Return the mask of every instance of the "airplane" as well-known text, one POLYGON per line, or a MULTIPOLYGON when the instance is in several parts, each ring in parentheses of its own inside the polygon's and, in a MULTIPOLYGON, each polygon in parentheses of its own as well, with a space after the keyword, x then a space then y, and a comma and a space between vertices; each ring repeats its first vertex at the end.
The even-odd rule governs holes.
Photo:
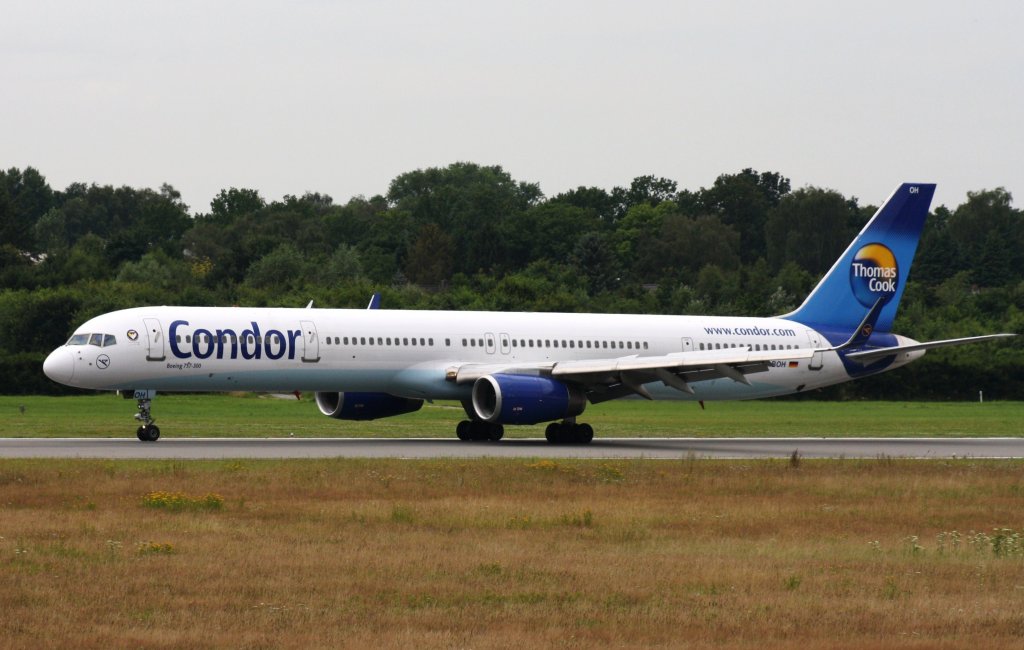
POLYGON ((87 321, 45 359, 43 371, 53 381, 73 387, 116 391, 137 402, 138 440, 152 442, 161 436, 151 409, 157 391, 222 391, 313 392, 320 412, 340 420, 371 420, 414 412, 427 400, 458 400, 468 416, 455 427, 459 440, 501 440, 506 425, 548 424, 544 434, 549 443, 589 444, 594 428, 578 421, 588 405, 626 397, 704 401, 765 398, 803 392, 892 370, 921 357, 927 350, 1016 336, 1004 333, 920 343, 890 331, 935 189, 935 184, 903 183, 888 198, 801 305, 791 313, 771 318, 573 313, 528 313, 384 310, 376 294, 367 309, 273 308, 152 306, 113 311, 87 321))

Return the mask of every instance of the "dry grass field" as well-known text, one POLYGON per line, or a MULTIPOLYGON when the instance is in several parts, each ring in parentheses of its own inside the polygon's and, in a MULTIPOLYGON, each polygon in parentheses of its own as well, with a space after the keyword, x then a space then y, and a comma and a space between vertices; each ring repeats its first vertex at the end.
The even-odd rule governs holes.
POLYGON ((542 647, 1020 648, 1024 639, 1024 485, 1024 463, 1008 461, 730 461, 361 461, 189 462, 3 461, 0 465, 0 646, 13 648, 542 647))

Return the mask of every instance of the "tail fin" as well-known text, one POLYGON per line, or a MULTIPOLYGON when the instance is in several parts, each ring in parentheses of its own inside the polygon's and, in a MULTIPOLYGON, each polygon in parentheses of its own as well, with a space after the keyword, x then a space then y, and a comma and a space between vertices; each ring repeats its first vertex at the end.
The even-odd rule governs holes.
POLYGON ((889 332, 898 307, 935 189, 935 184, 904 183, 894 191, 798 309, 781 317, 845 338, 860 326, 868 331, 889 332), (869 314, 876 317, 875 322, 865 322, 869 314), (881 309, 876 308, 881 300, 881 309))

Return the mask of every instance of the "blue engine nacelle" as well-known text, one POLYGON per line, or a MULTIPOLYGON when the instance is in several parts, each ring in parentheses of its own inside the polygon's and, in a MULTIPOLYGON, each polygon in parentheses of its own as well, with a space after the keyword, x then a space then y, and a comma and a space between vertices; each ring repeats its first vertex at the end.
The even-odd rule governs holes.
POLYGON ((322 413, 332 418, 344 420, 370 420, 399 415, 416 411, 422 407, 423 400, 405 398, 383 393, 329 392, 317 392, 315 396, 316 404, 322 413))
POLYGON ((546 377, 504 374, 482 376, 474 382, 472 393, 472 406, 477 417, 488 422, 506 424, 533 424, 580 415, 586 407, 586 396, 582 389, 546 377))

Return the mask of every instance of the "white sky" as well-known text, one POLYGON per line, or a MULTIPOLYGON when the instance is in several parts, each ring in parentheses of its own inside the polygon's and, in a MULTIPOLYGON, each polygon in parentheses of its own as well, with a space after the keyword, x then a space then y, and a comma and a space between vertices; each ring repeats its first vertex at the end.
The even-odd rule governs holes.
POLYGON ((611 188, 644 173, 668 177, 693 191, 743 167, 782 172, 797 186, 822 185, 878 205, 900 181, 938 182, 936 202, 955 207, 967 191, 1002 186, 1022 198, 1024 182, 1024 2, 738 2, 628 1, 295 1, 0 1, 0 167, 36 166, 56 189, 75 181, 157 188, 164 181, 176 187, 193 211, 205 211, 220 188, 255 187, 269 200, 310 191, 325 192, 342 204, 354 195, 384 194, 391 179, 403 172, 460 161, 502 165, 516 180, 538 182, 547 196, 581 185, 611 188))

